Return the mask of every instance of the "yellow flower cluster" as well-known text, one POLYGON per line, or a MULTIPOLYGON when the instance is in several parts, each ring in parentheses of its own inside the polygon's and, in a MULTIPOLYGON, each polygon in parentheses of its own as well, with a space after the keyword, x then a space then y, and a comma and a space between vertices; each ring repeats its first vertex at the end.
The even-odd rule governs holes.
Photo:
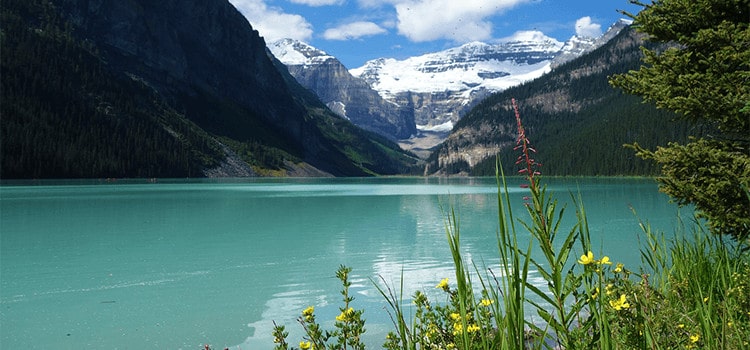
POLYGON ((307 341, 301 341, 299 344, 300 349, 303 350, 313 350, 314 348, 313 344, 311 342, 307 341))
POLYGON ((351 317, 354 313, 354 309, 351 307, 347 309, 343 311, 342 311, 340 315, 336 316, 336 320, 339 321, 344 322, 350 319, 351 317))
MULTIPOLYGON (((453 335, 459 335, 463 333, 464 329, 460 314, 455 312, 448 315, 454 323, 453 326, 453 335)), ((471 333, 476 332, 480 330, 479 326, 475 324, 469 324, 466 328, 466 332, 471 333)), ((466 315, 467 322, 470 319, 471 315, 466 315)), ((488 302, 487 305, 491 304, 491 302, 488 302)))
POLYGON ((595 262, 593 253, 590 251, 587 252, 589 253, 582 255, 577 262, 583 265, 587 265, 591 264, 595 262))
POLYGON ((614 285, 611 283, 609 283, 605 288, 605 292, 608 296, 613 294, 614 292, 614 285))
POLYGON ((436 288, 441 289, 445 291, 449 291, 448 280, 449 282, 448 278, 443 278, 437 286, 436 284, 436 288))
POLYGON ((482 299, 480 302, 481 305, 485 307, 488 307, 494 303, 494 300, 488 299, 482 299))
POLYGON ((313 318, 314 310, 314 306, 310 306, 308 307, 302 311, 302 314, 306 321, 311 321, 313 318))
MULTIPOLYGON (((458 322, 453 324, 453 335, 459 335, 463 333, 463 327, 462 323, 458 322)), ((478 332, 481 328, 477 325, 475 324, 471 324, 466 327, 466 332, 471 333, 478 332)))
POLYGON ((612 263, 609 257, 607 256, 602 257, 599 261, 594 258, 594 254, 590 251, 587 252, 587 253, 583 255, 579 258, 578 263, 582 264, 583 265, 595 264, 604 265, 611 265, 612 263))
POLYGON ((618 311, 620 310, 627 309, 631 306, 630 305, 626 298, 625 294, 621 294, 620 298, 615 300, 610 300, 609 303, 611 307, 618 311))
POLYGON ((624 265, 622 263, 618 263, 615 268, 614 271, 616 273, 621 273, 623 270, 624 265))

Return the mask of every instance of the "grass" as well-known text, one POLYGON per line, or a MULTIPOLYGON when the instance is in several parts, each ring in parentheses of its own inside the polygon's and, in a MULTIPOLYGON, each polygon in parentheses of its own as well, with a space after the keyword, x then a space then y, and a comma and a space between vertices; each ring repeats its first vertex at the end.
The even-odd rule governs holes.
MULTIPOLYGON (((384 299, 394 327, 383 342, 385 349, 663 349, 745 349, 750 347, 750 257, 740 244, 728 242, 708 233, 703 223, 697 220, 681 227, 674 238, 667 240, 663 233, 654 232, 646 222, 641 221, 643 241, 641 245, 642 267, 616 265, 602 252, 592 252, 585 207, 581 198, 573 196, 575 223, 563 228, 563 217, 568 213, 545 187, 533 156, 535 152, 526 135, 516 108, 519 133, 516 150, 521 150, 518 162, 527 181, 529 192, 525 205, 526 218, 520 221, 510 204, 510 193, 500 166, 496 166, 498 190, 498 248, 499 272, 463 259, 461 252, 460 226, 454 211, 450 210, 445 216, 445 228, 454 268, 454 276, 442 280, 436 287, 444 292, 444 300, 432 301, 420 290, 408 299, 403 294, 403 275, 398 289, 388 285, 383 278, 373 282, 384 299), (529 282, 529 268, 537 270, 547 282, 543 288, 529 282), (521 230, 530 233, 532 238, 527 245, 521 246, 518 239, 521 230), (408 302, 414 303, 413 313, 404 309, 408 302), (541 251, 541 258, 532 258, 532 251, 541 251), (544 322, 531 322, 537 316, 544 322)), ((303 310, 298 320, 307 333, 299 344, 299 349, 363 349, 359 336, 365 332, 363 310, 355 310, 349 306, 353 299, 348 293, 348 267, 341 266, 337 274, 342 283, 343 305, 332 330, 323 331, 315 320, 313 306, 303 310)), ((277 350, 296 348, 287 343, 284 326, 275 325, 274 333, 277 350)))

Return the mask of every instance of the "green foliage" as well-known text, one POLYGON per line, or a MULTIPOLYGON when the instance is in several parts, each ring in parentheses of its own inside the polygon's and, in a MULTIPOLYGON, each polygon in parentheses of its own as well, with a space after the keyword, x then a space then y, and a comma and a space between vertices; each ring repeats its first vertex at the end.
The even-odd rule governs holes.
POLYGON ((647 151, 648 146, 634 145, 640 156, 652 160, 661 167, 661 188, 683 205, 692 204, 709 223, 712 232, 727 235, 745 243, 750 235, 750 200, 747 195, 750 184, 750 60, 750 3, 746 0, 700 1, 664 0, 647 5, 639 3, 644 9, 634 17, 634 24, 638 30, 649 35, 651 41, 671 44, 666 50, 644 49, 643 65, 640 69, 612 77, 611 83, 629 93, 641 96, 661 108, 677 112, 680 117, 692 122, 714 125, 719 131, 700 139, 694 139, 684 144, 674 142, 653 152, 647 151))
POLYGON ((735 247, 724 244, 717 236, 710 236, 703 232, 701 224, 696 222, 693 226, 693 234, 686 234, 682 228, 672 240, 667 241, 662 233, 653 232, 648 224, 641 223, 645 241, 641 250, 644 265, 639 276, 619 263, 607 280, 606 295, 626 295, 629 301, 629 308, 612 314, 609 321, 612 332, 619 335, 615 338, 617 348, 639 348, 662 349, 678 348, 733 349, 747 348, 750 337, 750 304, 746 298, 750 279, 750 260, 735 247))
POLYGON ((662 165, 661 186, 661 190, 676 199, 679 205, 694 205, 698 212, 699 217, 707 219, 711 231, 728 235, 741 242, 746 242, 750 233, 750 170, 750 160, 742 146, 735 143, 719 142, 712 140, 699 139, 685 145, 670 143, 668 147, 661 147, 652 152, 641 148, 636 144, 637 154, 646 159, 651 159, 662 165))
POLYGON ((218 164, 223 155, 217 144, 203 131, 159 99, 149 87, 138 81, 125 77, 117 77, 110 72, 95 46, 89 42, 77 39, 72 33, 69 24, 61 19, 52 4, 46 1, 24 1, 11 0, 2 2, 2 36, 1 75, 2 93, 0 133, 2 155, 1 178, 151 177, 173 177, 202 176, 201 169, 218 164))
MULTIPOLYGON (((331 350, 364 349, 364 345, 361 341, 361 336, 365 331, 365 321, 362 317, 364 310, 356 310, 349 305, 354 299, 349 293, 351 268, 341 265, 335 275, 341 282, 343 287, 341 291, 343 298, 343 306, 339 308, 340 314, 336 317, 333 330, 324 331, 316 320, 314 306, 310 306, 304 310, 298 320, 305 331, 305 336, 299 343, 299 350, 327 349, 331 350)), ((279 350, 296 349, 289 346, 286 339, 288 335, 283 325, 277 325, 274 321, 274 330, 273 330, 275 349, 279 350)))
POLYGON ((644 7, 634 18, 634 24, 638 31, 648 34, 652 42, 672 43, 671 47, 663 51, 644 48, 643 66, 638 70, 613 78, 614 85, 623 88, 626 92, 640 96, 662 108, 674 111, 685 118, 700 122, 707 120, 714 122, 722 132, 743 138, 746 142, 750 136, 750 111, 746 107, 750 101, 750 86, 747 82, 750 77, 750 21, 750 2, 746 0, 700 0, 696 1, 674 0, 663 0, 650 5, 640 4, 644 7))

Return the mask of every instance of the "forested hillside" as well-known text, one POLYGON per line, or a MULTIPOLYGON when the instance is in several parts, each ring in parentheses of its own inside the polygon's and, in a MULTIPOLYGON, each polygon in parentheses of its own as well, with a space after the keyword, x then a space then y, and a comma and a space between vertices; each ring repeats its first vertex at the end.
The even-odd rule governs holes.
POLYGON ((221 0, 179 4, 144 1, 127 2, 105 1, 99 6, 69 0, 3 0, 0 15, 0 72, 2 84, 0 118, 0 178, 182 177, 271 175, 278 176, 355 176, 404 173, 416 160, 402 152, 395 144, 337 117, 268 57, 263 40, 228 2, 221 0))
POLYGON ((215 143, 203 132, 166 105, 144 84, 114 76, 93 46, 75 38, 71 30, 51 7, 38 2, 3 1, 2 19, 2 104, 2 178, 81 177, 99 176, 104 177, 200 176, 202 168, 216 165, 222 154, 215 143))
POLYGON ((542 171, 549 175, 653 175, 658 171, 654 164, 637 158, 633 150, 622 145, 637 142, 648 149, 673 141, 684 141, 691 135, 702 135, 706 130, 673 120, 675 115, 643 103, 640 98, 624 94, 608 84, 608 77, 614 74, 636 69, 640 66, 640 46, 645 44, 642 39, 632 28, 627 28, 603 47, 557 68, 543 77, 488 97, 457 123, 450 137, 429 157, 429 173, 485 175, 495 175, 495 154, 499 155, 506 173, 516 173, 515 159, 518 155, 513 151, 517 127, 510 100, 515 97, 528 136, 538 152, 535 158, 543 164, 542 171))

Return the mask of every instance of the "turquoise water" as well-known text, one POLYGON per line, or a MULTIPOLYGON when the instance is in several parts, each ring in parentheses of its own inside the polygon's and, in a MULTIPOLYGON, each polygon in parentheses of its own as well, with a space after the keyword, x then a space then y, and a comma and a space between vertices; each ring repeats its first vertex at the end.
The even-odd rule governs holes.
MULTIPOLYGON (((340 286, 333 273, 341 263, 353 268, 354 307, 366 309, 368 347, 379 348, 390 325, 384 302, 370 280, 382 278, 396 286, 404 273, 406 296, 421 288, 438 301, 442 295, 433 286, 453 273, 445 233, 443 208, 455 207, 459 216, 465 256, 483 266, 496 267, 497 194, 494 179, 381 178, 375 179, 270 179, 199 181, 160 181, 154 184, 139 180, 111 183, 93 181, 4 183, 0 191, 0 349, 197 349, 207 342, 215 348, 272 349, 272 321, 287 325, 292 345, 299 340, 301 330, 295 319, 306 306, 315 305, 318 320, 332 320, 340 311, 340 286)), ((593 243, 618 263, 638 264, 638 222, 629 208, 630 204, 656 228, 672 233, 678 210, 657 188, 653 180, 643 179, 548 179, 549 188, 563 203, 568 201, 571 191, 582 195, 590 223, 593 243)), ((510 189, 516 217, 526 218, 520 179, 511 179, 510 189)), ((567 216, 572 221, 575 212, 569 205, 567 216)))

